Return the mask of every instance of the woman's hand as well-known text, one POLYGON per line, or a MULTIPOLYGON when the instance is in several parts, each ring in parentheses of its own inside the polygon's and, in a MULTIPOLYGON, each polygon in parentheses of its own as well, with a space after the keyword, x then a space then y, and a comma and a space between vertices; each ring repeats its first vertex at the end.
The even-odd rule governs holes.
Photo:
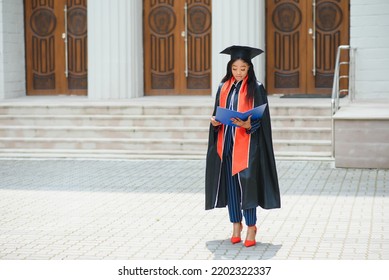
POLYGON ((219 126, 222 124, 216 120, 214 115, 213 117, 212 115, 210 122, 211 120, 211 124, 215 127, 219 126))
POLYGON ((244 121, 238 118, 233 118, 231 119, 233 123, 234 124, 238 126, 246 129, 249 130, 251 129, 251 114, 246 121, 244 121))

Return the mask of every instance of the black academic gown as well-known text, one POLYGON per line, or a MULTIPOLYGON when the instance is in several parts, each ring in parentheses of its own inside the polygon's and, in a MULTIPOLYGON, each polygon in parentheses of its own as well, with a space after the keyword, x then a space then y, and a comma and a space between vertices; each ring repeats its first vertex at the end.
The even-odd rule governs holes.
MULTIPOLYGON (((249 150, 249 167, 239 172, 242 189, 242 209, 250 209, 259 206, 265 209, 281 208, 279 185, 273 147, 269 107, 268 105, 262 117, 260 126, 256 131, 251 134, 251 138, 249 150)), ((221 160, 217 152, 217 147, 218 133, 223 133, 222 129, 217 130, 210 123, 208 147, 206 163, 205 186, 205 209, 208 210, 217 207, 225 207, 227 204, 227 189, 223 179, 221 181, 221 160)), ((254 100, 254 108, 268 102, 266 92, 262 84, 258 83, 255 93, 254 100)), ((219 98, 222 84, 218 87, 213 115, 216 115, 216 108, 219 103, 219 98)))

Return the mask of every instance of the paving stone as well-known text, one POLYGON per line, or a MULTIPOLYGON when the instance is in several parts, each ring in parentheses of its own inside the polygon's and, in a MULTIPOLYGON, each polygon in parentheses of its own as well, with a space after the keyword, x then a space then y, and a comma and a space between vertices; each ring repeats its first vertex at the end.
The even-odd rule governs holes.
MULTIPOLYGON (((227 209, 204 210, 204 160, 46 160, 0 160, 0 255, 0 259, 175 259, 334 259, 389 259, 389 170, 335 169, 332 163, 324 161, 277 161, 283 208, 271 211, 258 209, 258 222, 257 247, 245 248, 243 243, 232 245, 229 240, 231 232, 227 209)), ((247 233, 245 228, 242 237, 247 233)))

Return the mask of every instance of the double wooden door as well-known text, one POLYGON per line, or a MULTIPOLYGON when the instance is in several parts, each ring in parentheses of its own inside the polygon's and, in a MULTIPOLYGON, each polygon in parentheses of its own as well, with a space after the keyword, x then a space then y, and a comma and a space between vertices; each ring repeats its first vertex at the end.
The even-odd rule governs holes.
POLYGON ((349 39, 349 0, 267 0, 267 88, 270 93, 326 94, 331 92, 337 49, 339 45, 348 45, 349 39))
POLYGON ((145 95, 202 95, 211 93, 211 0, 144 0, 144 63, 145 95))
POLYGON ((87 0, 25 0, 25 19, 26 41, 26 65, 27 95, 87 95, 87 67, 88 63, 87 56, 87 0))

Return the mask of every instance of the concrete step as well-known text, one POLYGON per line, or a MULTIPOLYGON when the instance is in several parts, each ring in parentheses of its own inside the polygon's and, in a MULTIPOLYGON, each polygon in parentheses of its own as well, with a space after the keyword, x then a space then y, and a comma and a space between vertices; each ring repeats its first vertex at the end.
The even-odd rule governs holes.
POLYGON ((330 153, 332 149, 331 142, 330 140, 280 140, 278 139, 274 140, 273 138, 273 143, 274 151, 277 152, 294 152, 298 154, 301 152, 321 152, 330 153))
MULTIPOLYGON (((183 126, 175 127, 166 127, 162 126, 158 127, 123 127, 81 126, 77 127, 73 126, 0 126, 0 137, 19 137, 66 138, 118 138, 141 139, 149 138, 189 139, 208 139, 208 127, 187 127, 183 126)), ((318 140, 331 140, 331 130, 327 128, 278 127, 280 128, 273 128, 273 139, 318 140)))
POLYGON ((165 126, 186 127, 191 126, 204 127, 208 127, 210 117, 207 115, 161 115, 156 117, 155 115, 51 115, 48 119, 48 115, 0 115, 0 124, 7 126, 25 125, 26 126, 106 126, 125 127, 136 126, 140 127, 149 126, 165 126))
POLYGON ((82 149, 10 149, 0 149, 0 158, 28 158, 32 157, 37 158, 85 158, 94 159, 92 158, 101 159, 99 158, 108 159, 205 159, 205 155, 204 151, 193 151, 171 150, 124 150, 82 149))
POLYGON ((330 103, 327 107, 327 105, 316 105, 314 104, 310 105, 304 104, 306 105, 286 104, 275 104, 270 106, 270 112, 272 117, 275 116, 326 116, 330 118, 331 114, 330 103))
POLYGON ((288 116, 272 115, 271 118, 272 123, 272 127, 276 128, 283 127, 310 127, 317 128, 321 127, 330 128, 331 126, 331 117, 329 116, 309 116, 305 115, 301 116, 294 115, 288 116))
POLYGON ((275 151, 275 154, 276 158, 281 159, 285 159, 296 160, 294 159, 303 160, 313 160, 311 159, 320 160, 333 160, 331 156, 333 156, 332 155, 330 151, 325 151, 307 152, 299 151, 301 152, 293 151, 275 151))
MULTIPOLYGON (((207 139, 151 139, 105 138, 49 138, 27 137, 4 137, 0 139, 0 149, 87 149, 118 150, 131 150, 148 151, 157 150, 206 151, 207 147, 207 139)), ((331 151, 331 141, 323 140, 279 140, 277 139, 273 141, 275 151, 280 152, 288 151, 305 152, 326 152, 331 151)))
POLYGON ((135 150, 144 151, 159 150, 206 151, 207 140, 191 139, 148 139, 108 138, 54 138, 22 137, 0 138, 0 149, 79 149, 120 150, 135 150))
MULTIPOLYGON (((46 115, 0 115, 0 124, 6 126, 15 126, 19 125, 28 126, 113 126, 117 127, 146 126, 188 127, 192 126, 205 127, 209 127, 209 116, 199 115, 163 115, 156 117, 153 115, 116 115, 112 116, 108 115, 54 115, 49 117, 46 115)), ((331 127, 331 118, 326 116, 272 116, 272 127, 312 127, 316 128, 321 127, 331 127)))
MULTIPOLYGON (((202 151, 188 151, 166 150, 141 151, 137 150, 97 150, 93 149, 89 150, 85 149, 81 150, 61 149, 0 149, 0 158, 71 158, 94 159, 200 159, 204 160, 207 154, 202 151)), ((275 155, 276 159, 285 160, 332 160, 330 152, 298 152, 294 151, 288 152, 277 152, 276 150, 275 155)))
MULTIPOLYGON (((81 115, 85 116, 92 115, 155 115, 159 116, 163 115, 206 116, 211 116, 213 109, 213 105, 205 104, 147 104, 119 103, 108 105, 101 104, 99 105, 70 104, 50 104, 46 105, 40 104, 0 104, 0 115, 48 115, 52 116, 61 115, 81 115)), ((330 106, 317 105, 279 104, 275 104, 270 107, 270 112, 272 116, 329 116, 331 113, 330 106)))
POLYGON ((199 104, 182 104, 178 105, 172 104, 149 104, 151 105, 146 104, 140 105, 141 104, 124 103, 122 104, 118 102, 116 105, 95 105, 91 106, 80 104, 50 104, 50 105, 34 104, 0 105, 0 115, 48 115, 52 116, 61 115, 81 115, 85 116, 90 115, 151 115, 157 116, 164 115, 211 115, 212 111, 212 106, 206 106, 199 104))
POLYGON ((78 127, 72 126, 5 126, 0 128, 0 137, 4 137, 51 138, 79 138, 83 139, 88 138, 100 138, 104 139, 108 138, 115 139, 119 138, 136 139, 208 139, 208 127, 186 127, 182 126, 176 127, 166 127, 162 126, 158 127, 108 127, 82 126, 78 127))
MULTIPOLYGON (((213 98, 185 98, 167 97, 155 99, 145 97, 137 100, 110 102, 103 101, 95 102, 64 99, 64 100, 47 101, 28 98, 24 101, 4 102, 0 104, 0 157, 18 157, 37 156, 58 157, 143 158, 197 158, 205 156, 208 137, 209 119, 213 109, 213 98)), ((271 97, 269 102, 272 118, 273 138, 276 157, 285 158, 327 158, 331 156, 331 128, 330 106, 329 102, 321 102, 293 100, 280 100, 271 97)))
MULTIPOLYGON (((163 115, 156 117, 153 115, 85 115, 51 115, 49 119, 47 115, 0 115, 0 124, 7 126, 25 125, 26 126, 43 126, 47 125, 66 126, 121 126, 125 127, 134 126, 187 126, 208 127, 209 123, 209 115, 203 115, 196 116, 188 115, 163 115)), ((328 116, 272 116, 272 127, 331 127, 331 118, 328 116)))
POLYGON ((317 127, 319 128, 313 127, 273 127, 272 132, 273 140, 331 140, 331 128, 317 127))

